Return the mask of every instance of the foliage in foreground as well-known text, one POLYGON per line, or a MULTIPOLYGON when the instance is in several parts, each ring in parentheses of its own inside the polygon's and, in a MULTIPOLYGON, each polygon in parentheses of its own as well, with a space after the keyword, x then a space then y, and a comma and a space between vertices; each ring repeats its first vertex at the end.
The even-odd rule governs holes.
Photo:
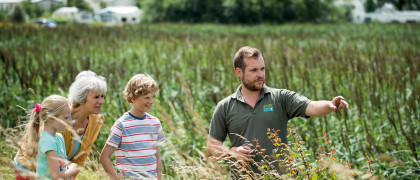
MULTIPOLYGON (((175 164, 170 164, 176 174, 175 179, 228 179, 229 175, 229 167, 237 167, 232 171, 247 171, 245 172, 240 172, 241 176, 235 176, 239 179, 304 179, 351 179, 363 175, 363 171, 351 169, 350 164, 337 161, 335 154, 335 149, 331 147, 331 141, 328 141, 326 134, 323 139, 328 143, 328 147, 325 151, 322 146, 315 154, 316 160, 310 158, 311 154, 302 145, 305 141, 301 141, 292 128, 295 125, 290 125, 288 130, 295 141, 288 145, 282 144, 276 130, 267 130, 268 137, 277 148, 276 157, 285 156, 285 158, 276 160, 280 166, 284 168, 286 174, 282 174, 274 169, 272 160, 267 155, 262 162, 253 162, 261 169, 261 173, 255 173, 246 169, 248 165, 237 161, 232 157, 217 158, 215 157, 208 158, 204 152, 198 150, 199 158, 191 156, 177 149, 170 140, 164 147, 169 151, 176 151, 172 156, 175 164)), ((1 129, 3 135, 5 135, 0 144, 3 148, 0 151, 2 155, 0 162, 2 166, 0 170, 0 177, 3 179, 14 179, 14 172, 13 158, 16 152, 20 147, 20 141, 24 134, 22 125, 15 128, 1 129)), ((100 156, 98 148, 94 147, 92 153, 85 163, 85 165, 78 175, 78 179, 102 179, 108 176, 97 159, 100 156)), ((264 156, 264 152, 262 152, 257 140, 253 140, 257 142, 255 149, 258 155, 264 156)), ((368 171, 362 178, 375 178, 372 171, 368 171)), ((175 178, 167 174, 163 174, 163 179, 172 179, 175 178)), ((370 166, 370 162, 368 158, 367 164, 370 166)))

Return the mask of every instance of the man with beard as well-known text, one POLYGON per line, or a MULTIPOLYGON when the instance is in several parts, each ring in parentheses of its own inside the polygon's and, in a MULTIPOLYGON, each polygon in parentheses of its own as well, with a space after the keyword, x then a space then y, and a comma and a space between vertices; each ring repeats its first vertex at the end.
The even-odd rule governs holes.
POLYGON ((253 47, 246 46, 239 49, 234 58, 234 65, 237 75, 240 79, 241 83, 236 92, 219 102, 212 117, 207 145, 208 153, 211 156, 225 157, 227 156, 232 157, 239 161, 245 167, 252 167, 246 171, 242 171, 240 167, 232 168, 232 178, 239 179, 245 176, 257 179, 260 172, 255 164, 249 162, 260 162, 263 157, 255 155, 255 144, 254 139, 258 140, 258 143, 263 149, 269 157, 278 174, 283 174, 279 167, 279 163, 273 160, 279 159, 272 156, 272 151, 275 147, 268 138, 267 133, 267 129, 281 130, 278 133, 282 143, 287 143, 287 124, 288 120, 298 116, 305 117, 315 116, 318 117, 324 116, 336 110, 340 110, 345 107, 348 108, 348 104, 342 96, 338 96, 329 101, 312 101, 297 93, 286 89, 276 89, 268 87, 264 84, 265 80, 265 66, 263 57, 259 50, 253 47), (222 145, 228 135, 231 142, 231 148, 222 145))

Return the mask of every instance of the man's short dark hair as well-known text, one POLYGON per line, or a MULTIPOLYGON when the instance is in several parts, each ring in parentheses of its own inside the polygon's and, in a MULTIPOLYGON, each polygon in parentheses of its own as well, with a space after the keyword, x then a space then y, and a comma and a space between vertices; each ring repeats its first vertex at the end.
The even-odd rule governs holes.
POLYGON ((242 70, 244 70, 246 66, 245 67, 244 59, 249 57, 253 57, 257 58, 260 56, 262 56, 261 52, 257 49, 253 47, 249 46, 245 46, 241 48, 236 52, 236 53, 234 57, 234 65, 235 69, 238 68, 239 68, 242 70))

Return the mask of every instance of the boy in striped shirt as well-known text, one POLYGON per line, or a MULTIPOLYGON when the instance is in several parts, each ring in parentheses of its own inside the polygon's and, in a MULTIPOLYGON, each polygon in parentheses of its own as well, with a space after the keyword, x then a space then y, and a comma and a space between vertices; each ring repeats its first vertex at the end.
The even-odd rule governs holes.
POLYGON ((124 91, 124 97, 131 105, 131 109, 119 118, 113 125, 108 139, 102 151, 100 158, 101 163, 105 170, 112 179, 127 179, 161 179, 161 161, 159 145, 165 141, 164 134, 159 119, 149 114, 158 90, 158 85, 149 75, 139 74, 132 77, 128 83, 124 91), (120 173, 120 178, 116 173, 111 162, 110 158, 113 152, 115 152, 116 160, 116 166, 120 173))

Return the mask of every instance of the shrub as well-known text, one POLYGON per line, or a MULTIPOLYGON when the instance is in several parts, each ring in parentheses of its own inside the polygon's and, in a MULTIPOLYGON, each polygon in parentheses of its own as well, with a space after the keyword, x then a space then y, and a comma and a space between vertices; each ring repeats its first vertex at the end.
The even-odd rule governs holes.
POLYGON ((21 23, 25 22, 25 14, 21 7, 20 6, 16 6, 12 14, 11 19, 13 22, 17 23, 21 23))

